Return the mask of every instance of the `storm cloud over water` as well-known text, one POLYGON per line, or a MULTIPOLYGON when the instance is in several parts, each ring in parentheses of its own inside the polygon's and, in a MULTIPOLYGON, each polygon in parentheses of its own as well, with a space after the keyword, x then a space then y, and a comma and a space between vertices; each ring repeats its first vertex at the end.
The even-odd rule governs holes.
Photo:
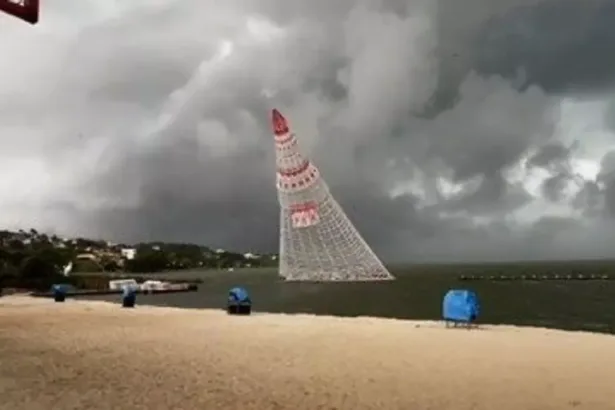
POLYGON ((60 0, 44 4, 41 23, 34 27, 0 16, 0 79, 1 187, 0 222, 7 227, 28 227, 128 241, 156 239, 199 242, 210 246, 268 252, 277 249, 278 212, 274 186, 273 143, 267 117, 274 106, 287 115, 304 150, 320 168, 332 191, 375 250, 389 261, 539 259, 612 256, 610 245, 615 239, 615 56, 615 2, 595 0, 339 1, 281 1, 137 0, 126 2, 60 0))

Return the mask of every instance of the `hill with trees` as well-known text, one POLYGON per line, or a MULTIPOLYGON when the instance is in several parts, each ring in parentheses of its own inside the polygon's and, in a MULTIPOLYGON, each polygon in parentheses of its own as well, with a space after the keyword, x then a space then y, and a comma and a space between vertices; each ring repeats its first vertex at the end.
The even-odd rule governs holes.
POLYGON ((28 231, 0 231, 0 287, 13 287, 35 289, 48 289, 51 284, 59 282, 72 283, 79 280, 77 276, 66 276, 65 272, 138 273, 155 273, 169 271, 211 269, 223 269, 276 266, 278 261, 275 254, 260 255, 249 253, 238 253, 220 249, 215 250, 198 244, 155 242, 128 244, 117 244, 106 241, 83 238, 61 238, 55 235, 48 235, 32 229, 28 231))

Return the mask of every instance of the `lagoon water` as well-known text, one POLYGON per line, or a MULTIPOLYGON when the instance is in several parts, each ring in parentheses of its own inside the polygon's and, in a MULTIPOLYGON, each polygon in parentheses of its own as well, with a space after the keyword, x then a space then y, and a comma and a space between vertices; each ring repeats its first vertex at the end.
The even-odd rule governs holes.
MULTIPOLYGON (((458 280, 459 269, 408 269, 395 271, 397 281, 362 283, 285 283, 279 279, 275 270, 271 269, 212 272, 182 272, 175 274, 182 278, 199 278, 203 280, 197 292, 156 295, 139 295, 137 304, 143 304, 189 308, 224 308, 228 291, 231 287, 240 286, 247 288, 251 294, 255 311, 347 316, 365 316, 425 320, 440 319, 442 297, 449 289, 456 288, 472 289, 478 293, 482 312, 479 322, 494 324, 508 324, 547 327, 571 330, 583 330, 615 334, 615 280, 606 281, 482 282, 462 282, 458 280)), ((119 296, 100 296, 87 299, 119 301, 119 296)))

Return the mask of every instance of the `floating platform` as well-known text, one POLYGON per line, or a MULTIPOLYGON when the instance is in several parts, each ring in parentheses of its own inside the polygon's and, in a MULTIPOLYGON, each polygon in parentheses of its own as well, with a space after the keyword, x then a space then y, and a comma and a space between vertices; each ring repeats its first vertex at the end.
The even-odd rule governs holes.
POLYGON ((523 281, 527 282, 548 281, 604 281, 615 280, 615 275, 603 274, 550 274, 548 275, 460 275, 457 280, 464 281, 517 281, 515 282, 523 281))
MULTIPOLYGON (((163 289, 151 289, 145 290, 139 289, 135 289, 135 294, 166 294, 170 293, 193 292, 198 290, 198 285, 194 284, 173 284, 168 287, 163 289)), ((105 295, 123 295, 123 289, 93 289, 87 290, 74 290, 66 292, 65 296, 68 297, 88 296, 105 295)), ((52 298, 55 294, 51 291, 47 291, 45 292, 33 292, 29 295, 36 297, 47 297, 52 298)))

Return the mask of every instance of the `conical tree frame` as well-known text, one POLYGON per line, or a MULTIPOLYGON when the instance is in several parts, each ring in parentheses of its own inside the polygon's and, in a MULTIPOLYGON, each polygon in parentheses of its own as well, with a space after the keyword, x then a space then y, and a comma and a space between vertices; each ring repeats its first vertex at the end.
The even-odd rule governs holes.
POLYGON ((274 109, 272 113, 272 122, 276 151, 276 182, 280 207, 280 276, 289 281, 329 282, 334 281, 375 281, 390 280, 394 278, 356 229, 341 207, 331 194, 317 167, 300 153, 297 140, 289 128, 288 123, 279 111, 274 109))

